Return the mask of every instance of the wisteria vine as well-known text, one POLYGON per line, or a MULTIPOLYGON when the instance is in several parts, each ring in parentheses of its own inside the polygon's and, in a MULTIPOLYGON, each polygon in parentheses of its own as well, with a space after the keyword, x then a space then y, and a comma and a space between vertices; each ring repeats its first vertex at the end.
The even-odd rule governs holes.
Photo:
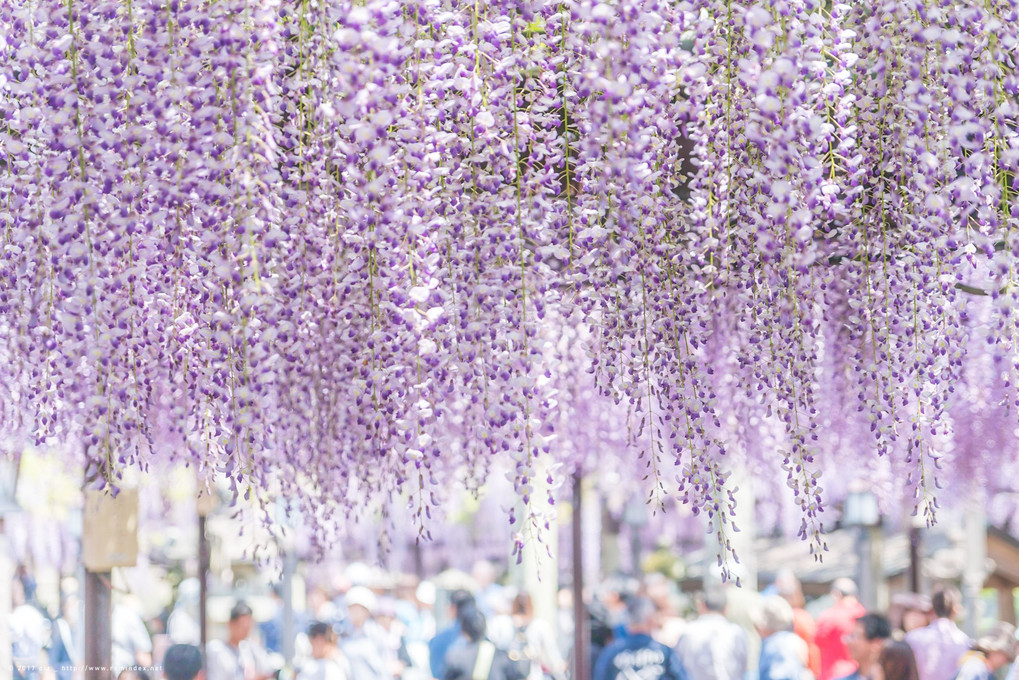
POLYGON ((598 447, 613 445, 657 495, 674 494, 716 518, 723 542, 733 500, 727 481, 735 458, 780 467, 802 510, 804 536, 819 535, 823 464, 885 456, 910 478, 920 512, 933 519, 939 471, 947 456, 973 480, 1016 455, 1019 362, 1016 271, 1019 176, 1019 4, 1013 0, 885 0, 869 4, 808 0, 497 0, 470 3, 453 0, 0 0, 0 426, 9 441, 77 442, 99 485, 115 482, 118 470, 166 455, 230 477, 240 493, 299 497, 319 519, 400 488, 412 498, 421 524, 457 474, 479 484, 497 459, 510 461, 516 491, 532 507, 538 478, 562 463, 581 468, 598 447))

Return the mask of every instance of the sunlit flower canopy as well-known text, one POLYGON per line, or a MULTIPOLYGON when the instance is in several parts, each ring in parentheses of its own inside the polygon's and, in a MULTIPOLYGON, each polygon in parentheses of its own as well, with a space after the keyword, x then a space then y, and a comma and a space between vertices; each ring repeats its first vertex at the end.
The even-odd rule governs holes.
POLYGON ((889 0, 874 2, 573 1, 337 0, 0 0, 0 424, 9 441, 59 442, 85 458, 101 484, 126 467, 171 456, 232 477, 239 493, 274 492, 301 499, 321 518, 400 488, 423 517, 456 480, 483 478, 494 460, 510 461, 516 492, 529 501, 541 476, 586 465, 607 447, 655 494, 676 494, 717 517, 732 502, 723 484, 735 459, 784 470, 810 533, 818 527, 822 465, 886 457, 916 487, 919 512, 930 513, 940 465, 947 461, 968 480, 996 479, 1016 454, 1017 299, 1017 3, 1013 0, 889 0))

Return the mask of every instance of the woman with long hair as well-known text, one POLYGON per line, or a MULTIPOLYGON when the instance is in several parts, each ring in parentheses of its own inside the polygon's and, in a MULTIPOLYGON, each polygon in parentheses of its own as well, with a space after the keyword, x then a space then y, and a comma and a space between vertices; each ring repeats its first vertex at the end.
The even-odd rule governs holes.
POLYGON ((874 680, 919 680, 917 664, 913 650, 906 642, 888 639, 883 646, 878 659, 874 680))

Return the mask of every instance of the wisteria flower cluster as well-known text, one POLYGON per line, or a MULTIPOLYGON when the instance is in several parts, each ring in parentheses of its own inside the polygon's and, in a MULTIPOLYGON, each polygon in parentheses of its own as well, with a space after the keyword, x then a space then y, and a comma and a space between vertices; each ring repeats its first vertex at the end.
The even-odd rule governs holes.
POLYGON ((910 478, 920 512, 931 515, 940 466, 947 456, 973 481, 1016 455, 1019 167, 1019 4, 1012 0, 881 0, 869 3, 811 0, 357 0, 0 0, 0 426, 11 441, 74 442, 101 484, 115 482, 118 470, 168 456, 232 478, 239 493, 300 497, 319 522, 400 488, 411 498, 422 522, 458 474, 481 482, 497 460, 509 461, 516 492, 529 504, 559 463, 577 468, 606 445, 659 494, 676 494, 725 525, 733 501, 727 481, 734 459, 779 466, 802 510, 804 535, 820 532, 822 464, 885 457, 910 478))

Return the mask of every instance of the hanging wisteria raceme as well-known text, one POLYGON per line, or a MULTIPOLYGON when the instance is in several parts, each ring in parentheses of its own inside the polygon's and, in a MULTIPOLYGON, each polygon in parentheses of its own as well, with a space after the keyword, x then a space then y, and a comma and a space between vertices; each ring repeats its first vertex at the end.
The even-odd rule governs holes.
POLYGON ((591 447, 609 446, 655 496, 675 494, 712 517, 724 543, 734 500, 728 478, 736 463, 781 470, 802 511, 804 536, 819 536, 825 465, 885 457, 916 493, 918 510, 932 519, 940 471, 948 460, 972 480, 1015 458, 1019 375, 1015 275, 1019 180, 1019 9, 1013 0, 918 0, 856 4, 813 0, 411 1, 0 0, 0 356, 0 425, 8 441, 64 442, 90 467, 97 485, 115 483, 118 471, 166 455, 230 477, 239 493, 297 497, 322 521, 398 490, 409 494, 421 525, 456 480, 476 486, 500 460, 508 461, 515 490, 533 508, 548 471, 581 466, 591 447))

